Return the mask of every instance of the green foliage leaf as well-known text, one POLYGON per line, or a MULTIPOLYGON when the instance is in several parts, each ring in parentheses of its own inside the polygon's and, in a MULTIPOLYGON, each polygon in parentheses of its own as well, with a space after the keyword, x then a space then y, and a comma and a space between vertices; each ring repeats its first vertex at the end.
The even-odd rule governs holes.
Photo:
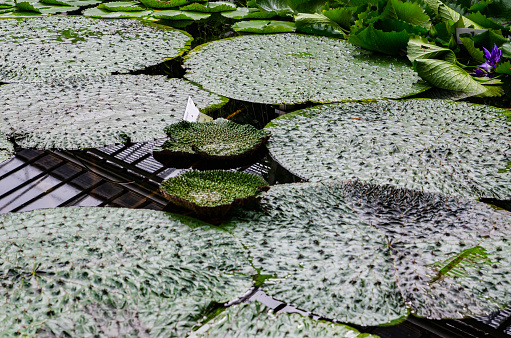
POLYGON ((87 9, 82 12, 83 16, 88 17, 95 18, 116 19, 133 18, 146 17, 152 14, 153 12, 152 10, 138 11, 120 11, 122 10, 111 11, 106 9, 102 9, 98 7, 92 8, 87 9))
POLYGON ((355 12, 357 8, 355 7, 340 7, 338 8, 330 8, 322 11, 323 14, 331 20, 335 22, 343 28, 349 30, 352 23, 352 19, 355 12))
POLYGON ((118 75, 109 77, 95 78, 91 77, 63 80, 56 80, 51 82, 11 84, 0 86, 0 99, 3 117, 0 126, 0 132, 15 139, 20 146, 41 149, 55 148, 64 149, 78 149, 95 147, 124 142, 128 136, 133 142, 146 141, 165 137, 164 127, 181 120, 188 97, 192 97, 200 109, 218 107, 226 103, 222 98, 204 91, 182 79, 167 79, 162 76, 150 76, 118 75))
POLYGON ((431 22, 429 16, 427 15, 419 4, 412 2, 403 2, 399 0, 389 0, 384 10, 381 15, 382 19, 400 20, 409 23, 413 25, 420 26, 427 29, 431 26, 431 22))
POLYGON ((262 11, 256 8, 248 8, 242 7, 235 10, 236 11, 222 12, 221 15, 225 17, 237 20, 250 19, 269 19, 273 18, 278 15, 274 12, 262 11))
POLYGON ((267 146, 273 158, 292 173, 309 180, 318 181, 333 178, 343 180, 359 180, 382 184, 389 184, 399 187, 471 198, 480 197, 507 199, 511 198, 510 173, 504 174, 497 172, 511 161, 511 125, 502 114, 506 111, 490 107, 440 100, 418 99, 398 102, 382 100, 377 102, 347 103, 316 107, 285 115, 271 122, 268 127, 272 134, 267 146))
POLYGON ((320 35, 338 38, 347 38, 346 34, 344 33, 342 29, 338 24, 331 20, 323 14, 311 14, 301 13, 295 17, 296 29, 301 32, 306 33, 317 35, 320 35))
POLYGON ((295 23, 286 21, 278 21, 256 20, 249 20, 235 23, 232 27, 235 31, 241 32, 256 33, 260 34, 279 33, 287 33, 296 31, 295 23))
POLYGON ((143 11, 147 10, 147 8, 143 6, 141 6, 139 2, 129 1, 119 1, 115 2, 110 2, 101 4, 101 8, 111 11, 132 12, 132 11, 136 12, 137 11, 143 11))
POLYGON ((502 51, 502 56, 505 58, 511 58, 511 42, 506 42, 501 45, 499 49, 502 51))
POLYGON ((256 0, 256 3, 257 7, 264 11, 277 13, 276 14, 279 16, 285 17, 294 15, 294 9, 290 7, 290 5, 284 0, 256 0))
POLYGON ((212 15, 209 13, 193 12, 189 11, 173 10, 161 10, 159 11, 155 11, 152 16, 159 19, 176 20, 192 20, 196 21, 206 19, 212 15))
POLYGON ((196 0, 166 0, 168 1, 160 0, 140 0, 140 2, 144 5, 149 8, 159 9, 163 9, 182 6, 186 5, 195 1, 196 0))
POLYGON ((407 63, 399 59, 372 54, 339 39, 293 34, 277 34, 275 35, 245 36, 215 41, 198 47, 188 54, 184 64, 187 71, 185 77, 207 89, 225 96, 245 101, 276 104, 308 102, 328 102, 388 97, 397 98, 420 92, 428 88, 420 83, 420 79, 407 63))
POLYGON ((505 61, 507 62, 502 62, 498 64, 495 70, 496 73, 511 75, 511 61, 505 61))
POLYGON ((76 11, 81 7, 75 7, 55 5, 51 5, 38 2, 33 2, 23 1, 16 4, 17 9, 23 12, 34 12, 43 14, 47 14, 64 13, 70 11, 76 11))
POLYGON ((509 30, 509 29, 487 17, 479 12, 475 13, 472 13, 467 16, 467 18, 478 24, 483 27, 492 29, 497 30, 509 30))
POLYGON ((458 28, 468 28, 485 29, 481 26, 447 6, 442 4, 438 8, 438 17, 445 21, 449 20, 458 23, 458 28))
POLYGON ((12 20, 0 20, 0 30, 2 34, 0 38, 0 81, 6 82, 21 81, 43 81, 50 78, 59 78, 77 76, 95 76, 132 71, 161 63, 170 58, 176 57, 188 50, 192 37, 186 33, 164 26, 133 20, 110 20, 106 21, 76 16, 53 16, 24 21, 12 20))
POLYGON ((60 208, 21 213, 13 213, 0 216, 0 250, 3 258, 0 264, 0 278, 4 286, 0 290, 2 320, 0 322, 0 329, 4 335, 41 336, 64 336, 70 334, 78 336, 149 336, 182 337, 201 319, 202 309, 212 302, 226 302, 243 294, 253 283, 251 276, 255 271, 249 266, 247 254, 235 238, 204 223, 183 219, 161 212, 115 208, 60 208))
POLYGON ((475 61, 479 63, 483 63, 485 60, 484 53, 480 49, 476 48, 474 42, 471 37, 462 37, 460 34, 460 40, 462 41, 463 45, 469 54, 475 61))
POLYGON ((410 35, 405 29, 399 32, 384 32, 374 28, 372 23, 368 27, 354 35, 350 35, 349 42, 355 45, 360 46, 366 49, 372 50, 391 55, 399 55, 401 51, 406 48, 410 35))
POLYGON ((451 63, 456 64, 456 57, 453 51, 447 48, 439 47, 435 45, 430 43, 427 39, 419 36, 415 36, 410 38, 408 42, 407 51, 407 56, 410 61, 414 62, 419 59, 433 59, 440 58, 451 63))
MULTIPOLYGON (((507 43, 511 44, 510 39, 506 38, 501 34, 494 31, 489 30, 479 34, 474 35, 473 38, 475 45, 479 48, 485 47, 490 50, 495 44, 499 47, 504 46, 504 50, 506 48, 504 45, 507 43)), ((502 56, 506 57, 505 55, 502 56)))
POLYGON ((236 10, 236 5, 230 2, 218 1, 214 2, 207 2, 205 5, 200 3, 192 3, 188 5, 179 8, 182 11, 188 11, 208 13, 214 13, 221 12, 232 11, 236 10))

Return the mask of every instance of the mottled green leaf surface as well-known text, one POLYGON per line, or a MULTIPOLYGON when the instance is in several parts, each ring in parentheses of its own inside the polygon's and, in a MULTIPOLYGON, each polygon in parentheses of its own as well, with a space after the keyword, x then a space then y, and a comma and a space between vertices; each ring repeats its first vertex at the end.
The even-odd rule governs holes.
POLYGON ((126 12, 131 11, 144 11, 148 9, 146 7, 141 5, 140 3, 132 1, 118 1, 116 2, 110 2, 102 4, 101 6, 106 9, 110 11, 122 11, 126 12))
POLYGON ((150 10, 140 11, 123 11, 119 10, 113 11, 97 7, 95 8, 91 8, 87 9, 82 12, 83 16, 94 18, 115 19, 137 18, 150 16, 154 12, 150 10))
POLYGON ((252 285, 252 269, 248 266, 245 251, 237 241, 227 233, 195 221, 184 221, 162 212, 107 208, 65 208, 1 215, 0 220, 0 278, 3 286, 0 290, 0 329, 3 335, 12 335, 18 332, 22 335, 75 336, 184 336, 201 317, 201 311, 211 301, 226 302, 242 294, 252 285))
POLYGON ((221 14, 222 16, 238 20, 245 19, 269 19, 275 17, 277 14, 273 12, 262 11, 256 8, 248 8, 242 7, 235 10, 236 11, 222 12, 221 14))
POLYGON ((162 10, 160 11, 155 11, 152 16, 159 19, 178 20, 200 20, 209 18, 212 15, 208 13, 195 12, 176 10, 162 10))
POLYGON ((185 66, 188 71, 186 77, 207 89, 228 97, 250 102, 269 103, 297 103, 309 101, 320 102, 328 102, 352 99, 389 98, 397 98, 420 92, 428 87, 418 84, 420 78, 404 60, 388 57, 378 56, 358 48, 344 41, 331 38, 293 34, 277 34, 279 35, 245 36, 216 41, 197 47, 186 57, 185 66))
POLYGON ((46 18, 39 18, 31 20, 0 20, 0 30, 3 34, 0 38, 0 81, 8 82, 31 81, 41 81, 48 78, 77 76, 78 75, 105 75, 115 72, 126 72, 157 64, 181 54, 187 49, 192 37, 183 32, 155 24, 145 24, 137 20, 99 20, 82 17, 51 16, 46 18))
POLYGON ((208 2, 205 4, 197 3, 197 2, 181 7, 180 6, 180 10, 187 11, 191 11, 209 13, 213 13, 229 11, 233 11, 236 9, 236 5, 234 3, 222 1, 215 1, 213 2, 208 2))
POLYGON ((203 112, 224 105, 225 99, 205 91, 182 79, 167 79, 163 76, 129 75, 117 75, 105 77, 74 78, 40 83, 22 84, 9 84, 0 86, 0 112, 2 119, 0 131, 14 138, 18 144, 24 147, 43 149, 53 148, 66 149, 75 149, 95 147, 124 142, 128 138, 134 142, 146 141, 165 137, 164 127, 181 120, 186 106, 187 99, 190 95, 203 112))
POLYGON ((206 332, 197 335, 199 337, 232 337, 236 336, 253 337, 316 337, 320 338, 329 337, 350 338, 365 337, 369 338, 378 336, 360 334, 357 330, 345 325, 329 323, 322 321, 318 321, 296 314, 290 314, 284 313, 276 314, 272 313, 270 309, 258 302, 253 302, 250 304, 242 304, 230 307, 217 317, 213 322, 208 323, 210 327, 206 332))
POLYGON ((382 184, 389 184, 399 187, 466 197, 489 197, 503 199, 511 199, 511 176, 507 173, 498 173, 498 169, 502 168, 511 161, 511 124, 498 115, 505 111, 493 107, 437 100, 418 99, 399 102, 382 100, 377 102, 353 103, 320 106, 300 111, 272 121, 269 129, 273 134, 267 146, 273 157, 286 168, 301 177, 316 181, 330 178, 345 179, 355 179, 382 184))
POLYGON ((0 132, 0 163, 12 157, 14 152, 13 146, 7 139, 4 134, 0 132))
POLYGON ((221 118, 213 121, 204 123, 183 121, 166 127, 164 131, 169 135, 170 139, 164 143, 163 148, 174 152, 192 154, 200 153, 210 157, 227 157, 238 156, 250 151, 258 146, 269 137, 269 132, 265 130, 259 130, 250 125, 241 125, 221 118))
POLYGON ((241 21, 236 23, 231 27, 236 31, 240 32, 257 33, 261 34, 278 33, 287 33, 294 32, 296 29, 294 22, 271 20, 273 21, 261 20, 250 20, 246 21, 241 21))
POLYGON ((232 227, 231 231, 242 240, 250 252, 254 266, 262 274, 269 274, 279 278, 267 280, 263 288, 268 294, 279 300, 290 303, 304 310, 343 322, 364 325, 375 325, 389 323, 403 319, 408 313, 397 285, 389 249, 384 236, 373 227, 360 218, 343 199, 343 192, 339 184, 307 184, 279 185, 272 187, 262 201, 262 211, 242 213, 231 222, 232 227))

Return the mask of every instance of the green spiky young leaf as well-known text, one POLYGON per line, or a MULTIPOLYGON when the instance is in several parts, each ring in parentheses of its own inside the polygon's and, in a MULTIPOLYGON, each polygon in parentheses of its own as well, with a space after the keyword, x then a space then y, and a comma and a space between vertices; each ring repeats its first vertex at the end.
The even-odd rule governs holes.
POLYGON ((490 28, 496 30, 508 30, 508 32, 510 28, 504 26, 499 23, 494 21, 490 18, 488 18, 483 14, 479 12, 475 13, 472 13, 467 16, 467 18, 483 27, 488 28, 490 28))
POLYGON ((259 188, 267 186, 267 182, 258 175, 243 172, 216 170, 204 171, 190 170, 176 177, 172 177, 162 182, 160 186, 160 192, 171 202, 179 206, 187 208, 200 215, 215 216, 223 216, 230 211, 233 206, 242 204, 255 196, 259 193, 259 188))
POLYGON ((242 32, 263 34, 276 33, 287 33, 294 32, 296 29, 295 23, 287 21, 281 21, 253 20, 248 20, 246 21, 242 21, 235 23, 232 27, 235 31, 242 32))
POLYGON ((59 336, 69 335, 81 337, 90 335, 168 337, 183 337, 201 318, 201 310, 211 302, 226 302, 243 294, 252 284, 253 269, 249 265, 245 251, 233 237, 202 222, 187 220, 161 212, 112 208, 63 208, 22 213, 13 213, 0 216, 0 251, 3 258, 0 264, 0 277, 3 285, 0 291, 0 329, 4 335, 34 336, 38 335, 59 336))
POLYGON ((141 6, 139 2, 129 1, 118 1, 114 2, 103 3, 100 8, 103 8, 107 10, 111 11, 132 12, 145 11, 148 9, 144 6, 141 6))
POLYGON ((152 16, 159 19, 176 20, 192 20, 196 21, 206 19, 212 15, 208 13, 195 12, 176 10, 161 10, 159 11, 155 11, 152 16))
POLYGON ((82 17, 51 16, 51 17, 24 21, 16 20, 0 20, 0 29, 3 33, 0 39, 0 81, 7 82, 30 81, 43 81, 49 78, 78 76, 107 75, 114 72, 121 73, 148 67, 178 56, 188 49, 192 38, 187 33, 164 26, 133 20, 118 20, 106 21, 82 17))
POLYGON ((12 157, 14 153, 14 151, 12 143, 8 141, 4 134, 0 132, 0 163, 1 163, 12 157))
POLYGON ((147 17, 153 13, 153 10, 135 11, 123 11, 119 10, 111 11, 107 9, 103 9, 99 7, 94 8, 90 8, 83 11, 82 15, 86 17, 97 18, 113 19, 117 19, 136 18, 147 17))
POLYGON ((439 18, 445 21, 451 20, 456 23, 458 28, 468 28, 485 29, 481 26, 464 16, 447 6, 442 3, 438 8, 438 14, 439 18))
POLYGON ((353 15, 357 8, 355 7, 340 7, 338 8, 334 8, 323 10, 322 13, 340 26, 345 29, 350 29, 352 22, 353 15))
POLYGON ((372 50, 391 55, 398 55, 406 48, 410 35, 405 29, 399 32, 394 31, 390 32, 385 32, 374 28, 372 22, 368 27, 360 31, 354 35, 350 35, 349 42, 355 45, 360 46, 366 49, 372 50))
POLYGON ((242 7, 235 10, 236 11, 222 12, 221 15, 225 17, 237 20, 250 19, 270 19, 275 17, 278 15, 274 12, 262 11, 256 8, 248 8, 242 7))
POLYGON ((339 25, 324 15, 322 14, 313 14, 301 13, 294 17, 297 30, 300 32, 337 38, 347 38, 347 36, 339 25))
POLYGON ((268 147, 272 156, 284 167, 300 177, 316 181, 330 178, 345 179, 356 179, 400 187, 472 198, 477 197, 487 197, 501 199, 511 199, 510 174, 497 172, 511 161, 511 125, 501 114, 506 111, 491 107, 437 100, 419 99, 399 102, 385 101, 358 103, 346 103, 316 107, 285 115, 271 122, 268 127, 272 134, 268 147))
MULTIPOLYGON (((469 54, 476 62, 481 63, 485 62, 484 52, 476 47, 475 46, 474 42, 471 37, 472 36, 464 36, 460 35, 460 39, 463 45, 469 54)), ((469 35, 471 34, 466 34, 469 35)))
POLYGON ((151 140, 165 137, 163 127, 181 120, 188 97, 192 96, 199 108, 204 110, 217 108, 225 103, 224 99, 202 90, 198 87, 182 79, 167 79, 163 76, 127 75, 117 75, 108 77, 92 78, 78 78, 31 84, 9 84, 0 86, 0 109, 2 113, 2 121, 0 131, 15 139, 20 146, 41 149, 55 148, 62 149, 77 149, 95 147, 124 142, 128 138, 134 142, 151 140))
POLYGON ((308 102, 328 102, 352 99, 368 99, 385 97, 397 98, 420 92, 428 88, 421 83, 420 79, 408 64, 399 59, 375 55, 339 39, 293 34, 278 34, 276 35, 245 36, 215 41, 195 48, 185 59, 185 66, 187 70, 185 77, 207 89, 225 96, 244 101, 275 104, 308 102))
POLYGON ((386 6, 381 15, 382 19, 400 20, 411 24, 416 26, 420 26, 426 29, 429 29, 431 25, 431 21, 428 15, 427 15, 419 4, 412 2, 403 2, 399 0, 389 0, 386 6))
POLYGON ((227 337, 239 335, 240 332, 247 336, 254 337, 315 337, 319 338, 326 337, 351 338, 365 337, 370 338, 377 338, 377 336, 360 334, 357 330, 345 325, 329 323, 324 321, 319 321, 296 314, 281 313, 273 314, 270 309, 258 302, 251 302, 253 303, 229 307, 211 323, 208 324, 210 328, 206 331, 198 334, 198 337, 227 337))
POLYGON ((254 151, 267 141, 270 135, 268 131, 264 130, 259 130, 250 125, 241 125, 221 118, 213 121, 204 123, 183 121, 166 127, 164 131, 171 138, 163 144, 163 149, 173 152, 189 154, 198 154, 207 158, 225 159, 230 158, 243 157, 254 151))
POLYGON ((505 61, 507 62, 502 62, 498 64, 497 68, 495 70, 496 73, 511 75, 511 61, 505 61))
POLYGON ((208 2, 205 4, 197 3, 193 3, 179 8, 183 11, 188 11, 208 13, 214 13, 232 11, 236 10, 236 5, 230 2, 220 1, 213 2, 208 2))

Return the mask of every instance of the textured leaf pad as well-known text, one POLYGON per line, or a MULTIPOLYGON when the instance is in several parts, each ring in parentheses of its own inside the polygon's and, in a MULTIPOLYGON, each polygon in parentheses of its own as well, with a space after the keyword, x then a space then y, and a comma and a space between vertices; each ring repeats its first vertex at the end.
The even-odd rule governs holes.
POLYGON ((49 78, 83 75, 105 75, 115 72, 126 72, 157 64, 181 54, 188 48, 191 38, 187 33, 153 24, 145 24, 136 20, 121 20, 107 21, 81 17, 52 16, 53 17, 18 20, 0 20, 0 30, 3 34, 0 38, 0 81, 8 82, 31 81, 39 81, 49 78))
POLYGON ((14 136, 17 143, 24 147, 43 149, 53 148, 70 149, 97 147, 126 141, 127 136, 134 142, 144 141, 166 137, 163 128, 182 119, 188 96, 192 97, 200 109, 210 108, 221 105, 225 102, 219 97, 204 91, 184 80, 178 79, 167 80, 164 76, 150 76, 118 75, 116 76, 66 79, 34 84, 11 84, 0 86, 0 108, 3 120, 0 126, 0 131, 9 136, 14 136))
POLYGON ((370 335, 363 335, 353 328, 343 325, 314 320, 310 318, 301 316, 297 314, 289 314, 285 313, 277 314, 272 314, 270 309, 258 302, 253 302, 250 304, 242 304, 238 306, 232 306, 226 310, 211 323, 211 328, 202 334, 198 334, 198 337, 232 337, 237 336, 241 333, 247 337, 316 337, 321 338, 326 337, 349 338, 365 337, 368 338, 378 336, 370 335))
POLYGON ((312 180, 322 180, 327 178, 356 179, 400 187, 472 198, 478 196, 505 199, 511 199, 511 173, 500 172, 511 160, 511 124, 498 114, 504 111, 493 107, 424 99, 418 100, 369 102, 365 103, 347 103, 316 107, 285 116, 270 123, 272 135, 268 147, 273 157, 286 168, 299 176, 312 180))
POLYGON ((293 34, 277 34, 279 35, 244 36, 216 41, 198 47, 191 52, 184 63, 188 71, 186 77, 207 89, 228 97, 250 102, 273 103, 328 102, 351 99, 390 98, 397 98, 420 92, 426 88, 416 83, 421 79, 404 60, 374 55, 343 41, 331 38, 293 34))
POLYGON ((0 163, 12 157, 12 156, 14 152, 13 146, 1 132, 0 133, 0 163))
POLYGON ((263 289, 275 298, 328 318, 361 325, 375 325, 397 322, 407 316, 407 307, 415 314, 432 318, 454 318, 486 314, 511 303, 511 246, 508 239, 511 234, 511 213, 494 211, 491 207, 479 202, 440 195, 353 182, 337 183, 332 182, 279 185, 272 187, 262 201, 262 211, 241 212, 230 224, 230 230, 248 247, 255 268, 260 269, 262 274, 271 274, 278 279, 267 279, 263 289), (484 255, 469 254, 475 251, 484 255))
POLYGON ((0 291, 0 331, 8 335, 18 332, 29 336, 44 333, 50 336, 105 336, 183 336, 200 317, 202 307, 213 301, 224 302, 235 298, 252 286, 251 269, 247 265, 243 248, 227 233, 196 222, 187 221, 190 226, 168 214, 158 212, 108 208, 68 208, 2 215, 0 219, 0 251, 2 258, 0 265, 2 287, 0 291))

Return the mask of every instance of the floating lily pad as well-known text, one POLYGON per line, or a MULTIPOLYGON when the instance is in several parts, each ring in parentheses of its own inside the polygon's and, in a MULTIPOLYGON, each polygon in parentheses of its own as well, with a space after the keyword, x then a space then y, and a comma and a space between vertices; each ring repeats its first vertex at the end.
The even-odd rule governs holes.
POLYGON ((213 121, 204 123, 183 121, 172 125, 165 128, 165 132, 169 136, 169 140, 164 143, 161 149, 155 149, 153 153, 156 159, 163 162, 167 158, 171 166, 176 167, 181 167, 175 162, 183 161, 187 162, 186 168, 190 167, 189 161, 195 162, 202 159, 208 162, 218 162, 218 168, 224 168, 241 167, 240 162, 251 157, 264 145, 270 136, 268 132, 264 130, 259 130, 250 125, 241 125, 221 118, 213 121))
POLYGON ((140 0, 141 3, 150 8, 160 9, 171 8, 186 5, 190 3, 196 1, 194 0, 171 0, 167 1, 153 0, 140 0))
POLYGON ((276 33, 287 33, 294 32, 296 29, 295 23, 286 21, 277 21, 255 20, 250 20, 246 21, 242 21, 235 23, 232 27, 235 31, 242 32, 257 33, 261 34, 276 33))
POLYGON ((120 11, 124 12, 139 11, 144 11, 148 9, 144 6, 142 6, 139 2, 129 1, 119 1, 117 2, 110 2, 101 4, 101 8, 103 8, 110 11, 120 11))
POLYGON ((0 131, 13 138, 22 147, 42 149, 56 148, 63 149, 74 149, 95 147, 124 142, 129 138, 133 142, 145 141, 165 137, 164 127, 181 120, 189 95, 204 112, 219 107, 225 103, 224 99, 216 95, 209 93, 182 79, 167 79, 163 76, 127 75, 116 76, 76 78, 39 83, 21 84, 9 84, 0 86, 0 108, 3 120, 0 126, 0 131))
POLYGON ((420 92, 428 88, 420 83, 420 79, 405 60, 389 57, 379 56, 356 47, 344 41, 331 38, 293 34, 278 34, 259 36, 244 36, 216 41, 197 47, 186 57, 185 64, 187 71, 186 77, 207 89, 225 96, 245 101, 263 103, 299 103, 308 101, 319 102, 328 102, 352 99, 397 98, 420 92))
POLYGON ((241 304, 237 306, 232 306, 227 309, 209 324, 210 328, 203 333, 199 333, 197 337, 230 337, 238 335, 242 332, 244 336, 251 337, 317 337, 321 338, 326 337, 353 338, 364 338, 378 337, 373 335, 362 334, 349 326, 314 320, 310 318, 294 314, 281 313, 273 314, 270 309, 258 302, 253 302, 250 304, 241 304))
POLYGON ((382 184, 389 184, 400 187, 472 198, 480 197, 511 199, 511 173, 498 172, 511 161, 511 124, 499 115, 505 111, 493 107, 437 100, 419 99, 420 100, 366 102, 362 103, 347 103, 315 107, 284 116, 269 123, 272 138, 268 145, 271 154, 283 166, 300 177, 316 181, 331 178, 346 180, 355 179, 382 184))
POLYGON ((189 11, 209 13, 214 13, 221 12, 232 11, 236 10, 236 6, 234 3, 221 1, 217 1, 213 2, 208 2, 205 4, 195 2, 180 8, 180 10, 185 11, 189 11))
POLYGON ((256 8, 248 8, 242 7, 235 10, 236 11, 222 12, 221 15, 225 17, 237 20, 248 19, 270 19, 278 15, 274 12, 262 11, 256 8))
POLYGON ((179 176, 170 178, 162 182, 160 186, 160 192, 173 203, 177 205, 194 211, 196 214, 213 217, 221 217, 228 213, 234 205, 241 205, 252 199, 258 193, 260 188, 267 186, 267 182, 259 176, 243 172, 214 170, 208 171, 189 170, 179 176))
POLYGON ((29 20, 0 20, 0 30, 3 34, 0 38, 0 81, 8 82, 23 81, 41 81, 47 78, 66 77, 81 75, 105 75, 115 72, 126 72, 143 68, 160 63, 177 56, 187 50, 192 38, 186 33, 163 26, 134 20, 118 20, 106 21, 80 17, 50 16, 52 17, 29 20))
POLYGON ((181 337, 201 318, 201 310, 211 302, 226 302, 243 294, 252 284, 252 270, 247 262, 245 250, 228 234, 196 221, 186 221, 162 212, 108 208, 65 208, 0 215, 0 251, 3 258, 0 264, 0 276, 3 285, 0 291, 0 330, 5 335, 20 334, 24 336, 46 335, 51 336, 82 336, 96 335, 123 336, 127 335, 181 337))
POLYGON ((209 18, 212 14, 204 13, 187 11, 175 10, 163 10, 154 12, 152 16, 159 19, 176 20, 200 20, 209 18))
POLYGON ((75 11, 81 8, 76 6, 56 5, 52 5, 39 2, 35 2, 21 1, 16 4, 17 10, 25 12, 33 12, 43 14, 50 14, 63 13, 75 11))
POLYGON ((0 163, 1 163, 10 158, 13 156, 14 152, 13 146, 1 132, 0 133, 0 163))
POLYGON ((510 245, 507 239, 511 233, 511 213, 495 211, 489 206, 479 202, 440 195, 357 182, 319 182, 273 186, 261 202, 261 211, 238 211, 236 216, 225 226, 248 248, 254 267, 264 275, 272 275, 276 279, 267 279, 261 288, 277 299, 327 318, 365 326, 397 323, 406 317, 409 310, 416 315, 432 318, 454 318, 487 314, 511 302, 511 287, 509 283, 511 272, 510 245), (483 259, 472 252, 463 252, 480 245, 483 259))
POLYGON ((138 11, 121 11, 119 10, 115 11, 111 11, 106 9, 102 9, 98 7, 94 8, 87 9, 82 12, 83 16, 87 17, 96 18, 121 19, 130 18, 135 18, 146 17, 152 14, 153 12, 152 10, 138 11))

